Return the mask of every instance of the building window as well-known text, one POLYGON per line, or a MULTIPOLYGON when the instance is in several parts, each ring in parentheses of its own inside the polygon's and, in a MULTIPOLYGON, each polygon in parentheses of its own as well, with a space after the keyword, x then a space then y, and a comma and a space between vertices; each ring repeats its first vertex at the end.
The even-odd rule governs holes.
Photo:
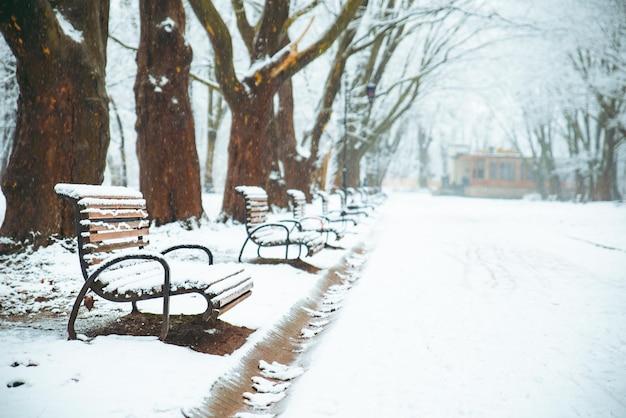
POLYGON ((481 159, 476 161, 475 168, 474 167, 473 177, 476 179, 484 179, 485 177, 485 161, 481 159))
POLYGON ((498 166, 496 162, 495 161, 491 161, 490 163, 489 170, 489 178, 493 180, 499 179, 498 178, 498 166))
POLYGON ((515 180, 515 169, 513 163, 509 162, 501 162, 500 165, 500 179, 504 180, 511 181, 515 180))
POLYGON ((524 180, 534 181, 534 177, 533 172, 530 166, 528 165, 531 163, 524 163, 524 161, 521 165, 521 178, 524 180))

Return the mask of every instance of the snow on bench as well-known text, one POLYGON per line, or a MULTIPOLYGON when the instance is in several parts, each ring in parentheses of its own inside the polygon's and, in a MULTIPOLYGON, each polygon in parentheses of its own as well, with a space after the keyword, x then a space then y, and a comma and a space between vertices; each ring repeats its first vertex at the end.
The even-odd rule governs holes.
POLYGON ((268 222, 269 206, 267 193, 259 186, 239 186, 234 189, 244 198, 246 211, 246 225, 247 237, 241 249, 239 256, 240 261, 246 246, 249 241, 257 245, 257 255, 261 258, 260 249, 265 247, 285 246, 285 259, 289 258, 289 245, 298 245, 299 250, 298 259, 301 255, 301 250, 303 246, 307 249, 307 256, 311 256, 324 248, 325 244, 322 234, 316 231, 304 231, 299 221, 295 219, 287 219, 274 222, 268 222))
POLYGON ((163 297, 163 326, 160 337, 164 341, 169 329, 169 296, 189 293, 199 293, 207 300, 207 309, 204 314, 205 319, 213 320, 251 295, 253 284, 252 279, 240 265, 233 263, 213 265, 213 255, 209 249, 200 245, 178 245, 165 249, 159 253, 147 251, 150 224, 145 200, 140 192, 124 187, 111 187, 77 184, 58 184, 55 188, 57 194, 72 201, 76 208, 76 230, 79 260, 85 282, 74 304, 68 324, 69 339, 76 339, 74 325, 81 302, 89 290, 108 300, 118 302, 132 302, 133 311, 137 311, 136 301, 163 297), (208 258, 206 262, 194 261, 181 261, 164 258, 166 254, 182 249, 202 251, 208 258))
POLYGON ((302 191, 295 189, 290 189, 286 191, 289 197, 289 201, 294 219, 298 220, 303 226, 303 230, 310 231, 314 231, 322 234, 326 234, 326 243, 328 240, 329 234, 333 233, 338 241, 343 237, 343 231, 333 227, 330 224, 330 219, 326 217, 312 216, 306 216, 306 206, 307 208, 306 195, 302 191))

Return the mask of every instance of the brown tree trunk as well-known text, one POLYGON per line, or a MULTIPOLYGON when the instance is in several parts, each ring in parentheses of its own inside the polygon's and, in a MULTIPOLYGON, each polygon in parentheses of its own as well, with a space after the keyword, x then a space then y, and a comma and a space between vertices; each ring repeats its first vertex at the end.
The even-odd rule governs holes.
POLYGON ((285 208, 288 204, 286 189, 298 189, 306 194, 307 200, 311 198, 310 188, 314 174, 313 159, 302 158, 297 149, 297 141, 293 119, 294 106, 293 93, 293 88, 291 80, 287 80, 281 86, 278 92, 279 106, 274 115, 272 126, 272 134, 274 161, 278 167, 274 168, 283 174, 279 181, 272 181, 269 198, 272 203, 285 208))
POLYGON ((217 132, 213 129, 209 129, 207 136, 207 150, 205 162, 204 189, 207 192, 214 192, 213 175, 213 163, 214 159, 215 145, 217 137, 217 132))
POLYGON ((228 148, 229 161, 222 209, 224 217, 231 217, 240 221, 244 220, 245 212, 243 202, 234 191, 235 187, 242 185, 251 186, 259 186, 267 189, 271 186, 270 177, 272 162, 272 153, 268 148, 272 143, 269 137, 269 125, 271 121, 272 101, 272 92, 258 91, 256 95, 250 95, 246 101, 241 101, 235 106, 231 105, 231 123, 230 140, 228 148))
POLYGON ((189 72, 192 55, 191 49, 184 40, 185 20, 184 9, 181 0, 148 1, 140 0, 141 34, 137 60, 138 71, 135 86, 137 117, 137 151, 140 168, 140 187, 147 201, 147 207, 153 219, 159 224, 192 218, 199 218, 202 214, 199 161, 195 144, 195 136, 192 111, 188 94, 189 72))
POLYGON ((0 29, 17 60, 17 76, 20 92, 14 146, 2 185, 7 201, 6 215, 0 234, 20 241, 32 237, 35 244, 45 244, 51 234, 74 235, 73 214, 69 205, 64 203, 55 195, 54 185, 59 182, 100 184, 103 180, 109 136, 109 118, 105 85, 106 47, 108 28, 108 1, 97 2, 55 1, 55 9, 75 28, 74 39, 67 35, 61 28, 50 3, 44 0, 29 2, 27 7, 21 0, 13 0, 0 3, 0 29))
MULTIPOLYGON (((345 165, 347 169, 346 174, 346 187, 356 187, 360 186, 361 170, 361 161, 364 155, 362 151, 356 149, 349 143, 347 148, 347 152, 345 156, 345 165)), ((343 148, 341 146, 337 155, 336 165, 337 169, 335 173, 335 187, 339 188, 343 187, 343 177, 344 159, 343 148)))
POLYGON ((618 131, 614 128, 609 128, 605 130, 605 137, 602 150, 600 171, 597 180, 596 184, 594 200, 605 201, 617 199, 618 192, 617 191, 615 151, 616 146, 615 141, 615 137, 618 131))

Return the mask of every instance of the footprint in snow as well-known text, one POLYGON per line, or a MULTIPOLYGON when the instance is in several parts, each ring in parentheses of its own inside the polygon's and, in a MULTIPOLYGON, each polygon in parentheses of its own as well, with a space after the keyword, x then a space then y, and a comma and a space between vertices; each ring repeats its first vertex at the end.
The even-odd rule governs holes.
POLYGON ((22 380, 14 380, 9 382, 5 385, 9 388, 14 388, 22 386, 26 384, 26 382, 22 380))
POLYGON ((285 397, 285 393, 256 393, 244 392, 243 396, 245 399, 245 403, 254 408, 262 410, 267 409, 273 404, 280 401, 285 397))
POLYGON ((269 363, 261 359, 259 363, 259 368, 263 377, 284 381, 291 380, 299 376, 304 373, 304 368, 297 366, 289 366, 276 362, 269 363))
POLYGON ((257 392, 262 393, 281 393, 286 391, 291 384, 288 382, 275 382, 260 376, 253 376, 251 379, 253 382, 252 386, 257 392))

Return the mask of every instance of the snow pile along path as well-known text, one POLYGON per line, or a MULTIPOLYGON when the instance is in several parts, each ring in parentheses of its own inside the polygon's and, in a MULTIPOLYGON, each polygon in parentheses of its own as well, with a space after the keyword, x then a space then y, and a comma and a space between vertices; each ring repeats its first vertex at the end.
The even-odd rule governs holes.
POLYGON ((293 383, 285 402, 285 417, 507 417, 626 416, 626 253, 583 242, 579 238, 617 248, 626 248, 626 210, 611 204, 590 205, 449 198, 406 195, 394 197, 387 205, 381 236, 359 283, 344 302, 340 315, 311 352, 308 371, 293 383))

